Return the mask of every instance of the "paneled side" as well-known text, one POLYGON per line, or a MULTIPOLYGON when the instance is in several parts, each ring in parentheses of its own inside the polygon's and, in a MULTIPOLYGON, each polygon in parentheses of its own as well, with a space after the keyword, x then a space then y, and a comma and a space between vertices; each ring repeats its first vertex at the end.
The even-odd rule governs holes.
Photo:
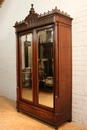
POLYGON ((72 75, 71 72, 71 30, 69 26, 61 24, 59 24, 59 113, 63 113, 70 110, 71 108, 71 84, 72 86, 71 79, 72 78, 71 75, 72 75))

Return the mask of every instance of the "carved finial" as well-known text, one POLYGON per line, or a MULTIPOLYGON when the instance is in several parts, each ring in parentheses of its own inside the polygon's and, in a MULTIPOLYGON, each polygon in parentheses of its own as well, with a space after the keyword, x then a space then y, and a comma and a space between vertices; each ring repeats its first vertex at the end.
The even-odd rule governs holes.
POLYGON ((31 4, 30 14, 36 13, 35 12, 33 6, 33 4, 31 4))
POLYGON ((57 9, 57 6, 55 6, 55 9, 57 9))
POLYGON ((33 4, 31 4, 31 8, 33 8, 33 4))

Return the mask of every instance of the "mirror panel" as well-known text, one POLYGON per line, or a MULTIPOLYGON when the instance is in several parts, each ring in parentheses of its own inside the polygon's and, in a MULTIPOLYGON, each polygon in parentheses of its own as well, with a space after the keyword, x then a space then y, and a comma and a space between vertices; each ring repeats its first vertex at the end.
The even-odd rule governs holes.
POLYGON ((22 98, 24 99, 28 99, 26 100, 32 101, 33 100, 32 97, 33 97, 32 92, 32 33, 29 34, 21 36, 21 52, 22 66, 22 71, 21 69, 22 73, 22 98))
POLYGON ((38 73, 39 81, 38 80, 39 87, 38 85, 39 91, 39 104, 47 106, 53 108, 53 85, 54 87, 53 76, 54 76, 53 73, 53 63, 54 65, 53 60, 54 62, 53 57, 53 28, 47 28, 49 29, 45 29, 38 32, 38 71, 39 69, 38 73))

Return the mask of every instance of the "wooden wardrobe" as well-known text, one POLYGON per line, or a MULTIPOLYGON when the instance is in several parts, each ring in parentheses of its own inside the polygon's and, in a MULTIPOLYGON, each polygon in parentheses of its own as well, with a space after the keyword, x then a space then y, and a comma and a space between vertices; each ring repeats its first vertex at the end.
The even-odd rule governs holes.
POLYGON ((32 4, 28 15, 25 19, 20 22, 16 22, 14 26, 16 31, 16 54, 17 76, 17 110, 21 112, 23 112, 50 124, 54 126, 56 130, 57 129, 59 128, 57 127, 67 121, 71 121, 72 119, 72 18, 66 13, 62 12, 55 7, 56 8, 51 10, 53 11, 44 12, 43 14, 38 14, 34 11, 33 4, 32 4))

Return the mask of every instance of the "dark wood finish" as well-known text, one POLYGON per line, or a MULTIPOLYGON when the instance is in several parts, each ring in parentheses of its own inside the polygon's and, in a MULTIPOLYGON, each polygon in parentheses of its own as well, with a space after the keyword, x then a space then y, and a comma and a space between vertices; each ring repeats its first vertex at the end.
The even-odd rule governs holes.
POLYGON ((51 124, 51 125, 55 126, 55 130, 56 128, 57 130, 58 126, 67 121, 71 121, 72 119, 72 46, 71 41, 72 41, 71 37, 72 25, 72 18, 68 15, 66 13, 62 12, 56 8, 51 11, 46 12, 48 13, 40 14, 35 13, 33 6, 32 4, 32 6, 28 16, 22 21, 20 22, 16 22, 14 28, 15 26, 16 31, 17 47, 16 45, 17 51, 17 77, 17 110, 28 114, 41 120, 51 124), (38 30, 42 30, 44 28, 49 28, 50 26, 53 27, 54 31, 53 40, 53 48, 54 66, 53 70, 54 74, 54 108, 46 107, 38 104, 38 38, 37 34, 38 30), (21 64, 20 59, 21 61, 20 53, 21 49, 20 48, 20 41, 19 41, 21 33, 26 33, 30 31, 34 33, 31 34, 33 35, 32 46, 32 78, 33 98, 33 102, 27 101, 21 98, 21 93, 22 89, 21 85, 22 79, 20 78, 21 76, 21 72, 20 66, 21 68, 21 64))

